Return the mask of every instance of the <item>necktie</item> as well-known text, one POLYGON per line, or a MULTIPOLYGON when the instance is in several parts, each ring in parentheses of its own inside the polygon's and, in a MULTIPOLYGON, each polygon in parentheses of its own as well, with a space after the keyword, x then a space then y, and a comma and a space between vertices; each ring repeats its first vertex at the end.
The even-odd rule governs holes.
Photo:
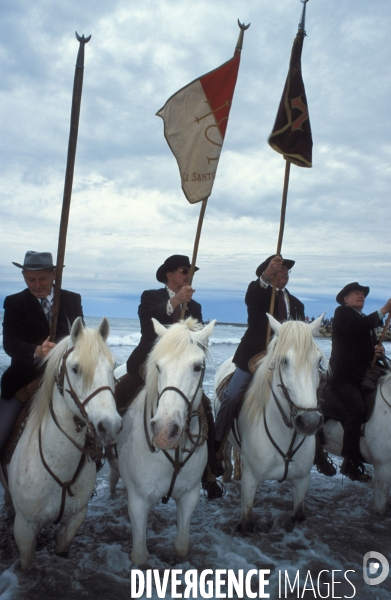
POLYGON ((284 293, 283 290, 279 289, 277 293, 278 315, 278 319, 280 323, 281 323, 286 320, 287 320, 287 311, 284 293))
POLYGON ((43 298, 42 300, 41 298, 41 305, 43 309, 45 315, 47 319, 49 324, 51 323, 52 310, 51 303, 47 298, 43 298))
POLYGON ((180 319, 181 313, 181 306, 179 303, 174 309, 172 315, 172 321, 173 323, 177 323, 180 319))

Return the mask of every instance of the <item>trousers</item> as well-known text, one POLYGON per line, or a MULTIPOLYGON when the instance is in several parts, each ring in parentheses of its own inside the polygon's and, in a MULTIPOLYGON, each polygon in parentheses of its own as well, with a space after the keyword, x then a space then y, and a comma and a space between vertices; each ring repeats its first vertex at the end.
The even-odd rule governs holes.
POLYGON ((14 426, 24 406, 24 403, 14 396, 10 399, 6 399, 0 398, 0 452, 4 449, 14 426))
POLYGON ((234 416, 236 410, 247 388, 253 377, 252 373, 243 370, 237 367, 231 379, 228 387, 224 394, 219 411, 216 418, 215 427, 215 438, 217 442, 221 442, 223 439, 227 429, 232 423, 234 416))

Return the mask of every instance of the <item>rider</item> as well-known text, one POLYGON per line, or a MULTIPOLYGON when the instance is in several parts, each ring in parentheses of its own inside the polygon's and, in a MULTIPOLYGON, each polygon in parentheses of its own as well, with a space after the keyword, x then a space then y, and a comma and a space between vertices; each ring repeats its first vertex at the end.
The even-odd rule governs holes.
MULTIPOLYGON (((188 256, 180 255, 172 255, 166 259, 156 272, 156 279, 166 286, 157 290, 147 290, 142 293, 141 300, 138 311, 141 329, 141 337, 140 342, 127 360, 127 373, 119 382, 116 387, 116 396, 117 408, 120 410, 126 406, 140 387, 144 385, 143 366, 152 347, 157 337, 152 322, 152 317, 158 320, 162 325, 170 325, 180 320, 183 303, 187 303, 185 318, 190 316, 202 323, 201 305, 192 298, 195 291, 189 284, 190 262, 188 256)), ((204 393, 202 402, 208 423, 208 461, 211 472, 208 477, 206 468, 203 478, 202 483, 210 500, 221 497, 222 493, 221 487, 216 483, 214 473, 215 454, 214 443, 214 426, 213 415, 209 400, 204 393)), ((195 266, 195 271, 200 270, 195 266)))
MULTIPOLYGON (((289 278, 289 274, 296 261, 276 255, 270 255, 256 270, 257 279, 249 284, 245 298, 248 314, 248 327, 240 343, 232 360, 237 367, 225 393, 216 419, 215 428, 216 449, 219 458, 222 452, 221 443, 227 434, 232 424, 235 413, 246 390, 254 375, 250 370, 249 363, 253 358, 266 350, 266 341, 268 325, 267 314, 270 310, 273 281, 276 276, 276 298, 273 316, 280 322, 287 320, 305 320, 304 306, 300 300, 291 294, 286 288, 289 278)), ((315 463, 320 472, 326 475, 331 476, 335 474, 336 470, 331 460, 323 449, 318 435, 316 435, 316 446, 315 463)), ((222 466, 218 462, 218 472, 222 471, 222 466)))
MULTIPOLYGON (((368 483, 371 479, 370 473, 365 469, 360 452, 360 431, 365 418, 365 397, 363 393, 367 386, 366 374, 370 368, 370 364, 375 355, 379 359, 384 353, 384 347, 377 344, 376 336, 373 329, 382 325, 384 316, 391 311, 391 299, 380 309, 366 316, 362 311, 370 288, 355 282, 346 285, 336 296, 336 300, 340 306, 335 310, 332 333, 332 346, 330 362, 332 387, 336 392, 346 411, 347 415, 343 423, 344 433, 342 453, 344 459, 340 469, 342 474, 348 476, 350 479, 368 483)), ((371 373, 372 380, 382 374, 379 368, 371 373)))
MULTIPOLYGON (((13 262, 14 265, 21 269, 27 288, 19 293, 6 297, 4 303, 3 338, 4 351, 11 357, 11 365, 4 373, 1 380, 0 416, 0 452, 4 447, 25 402, 38 388, 41 372, 40 360, 46 357, 55 344, 49 341, 54 282, 56 272, 51 253, 28 251, 25 256, 23 265, 13 262)), ((80 295, 61 289, 57 329, 55 338, 56 342, 69 334, 71 325, 76 318, 83 315, 80 295)))

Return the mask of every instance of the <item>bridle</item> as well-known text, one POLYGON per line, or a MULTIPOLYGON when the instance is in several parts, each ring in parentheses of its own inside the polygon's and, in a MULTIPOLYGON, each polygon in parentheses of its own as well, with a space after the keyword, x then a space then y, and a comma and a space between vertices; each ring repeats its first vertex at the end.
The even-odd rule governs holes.
MULTIPOLYGON (((205 372, 205 361, 204 361, 198 381, 196 389, 191 399, 188 398, 181 389, 174 386, 167 386, 162 390, 158 396, 156 404, 156 409, 158 408, 160 400, 165 392, 172 391, 180 395, 185 402, 187 407, 184 431, 182 437, 187 436, 191 444, 191 448, 186 448, 185 445, 181 448, 182 453, 187 453, 186 458, 180 461, 180 443, 175 449, 174 459, 166 450, 162 449, 163 453, 173 466, 174 470, 169 489, 167 493, 162 499, 162 503, 166 504, 170 498, 175 484, 176 479, 181 469, 188 461, 194 453, 197 448, 201 446, 205 442, 207 435, 207 427, 205 421, 203 408, 201 401, 198 410, 193 410, 193 406, 196 398, 202 386, 205 372), (191 422, 196 416, 198 420, 198 430, 194 436, 190 430, 191 422)), ((147 396, 144 405, 144 427, 145 435, 149 450, 152 454, 157 450, 153 444, 149 433, 147 419, 147 396)), ((151 407, 150 420, 154 417, 152 405, 151 407)), ((197 343, 200 347, 204 349, 202 345, 197 343)))
POLYGON ((61 366, 58 374, 55 379, 60 394, 64 397, 64 392, 70 393, 83 418, 79 418, 76 414, 73 418, 76 426, 76 432, 80 432, 86 426, 85 440, 84 447, 77 442, 61 427, 55 414, 52 399, 50 398, 49 408, 52 419, 58 428, 77 449, 82 453, 77 467, 71 480, 62 482, 49 467, 43 455, 41 428, 40 425, 38 435, 40 457, 44 467, 51 476, 62 489, 62 494, 59 514, 54 524, 58 524, 61 520, 65 507, 66 494, 72 497, 74 496, 71 487, 76 481, 80 474, 85 464, 87 457, 96 463, 102 459, 103 455, 102 448, 96 443, 96 433, 94 425, 89 420, 85 407, 88 402, 99 393, 105 390, 109 390, 114 398, 114 392, 110 386, 102 386, 98 388, 93 392, 83 401, 81 401, 71 383, 66 363, 66 360, 74 349, 74 346, 64 352, 61 361, 61 366), (65 379, 70 389, 64 389, 65 379))
POLYGON ((276 394, 273 389, 271 382, 269 381, 271 392, 285 424, 288 428, 293 429, 294 427, 294 421, 299 411, 304 411, 308 412, 315 411, 319 411, 319 402, 316 407, 302 407, 296 404, 291 398, 288 390, 283 380, 281 370, 281 364, 279 364, 278 372, 280 380, 280 383, 276 386, 281 388, 284 396, 288 404, 290 411, 289 417, 288 418, 276 394))

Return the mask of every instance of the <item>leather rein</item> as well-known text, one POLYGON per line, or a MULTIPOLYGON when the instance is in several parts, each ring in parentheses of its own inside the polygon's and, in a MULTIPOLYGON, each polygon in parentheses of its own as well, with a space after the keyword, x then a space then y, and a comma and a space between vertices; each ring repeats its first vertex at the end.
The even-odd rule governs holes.
POLYGON ((68 357, 75 348, 71 347, 62 355, 61 367, 58 375, 55 379, 60 394, 64 397, 64 391, 70 394, 81 414, 82 418, 79 418, 76 414, 73 418, 76 426, 76 431, 79 432, 86 426, 85 440, 84 447, 77 442, 61 427, 55 414, 52 399, 50 398, 49 408, 52 419, 58 428, 77 449, 82 453, 77 467, 71 480, 65 482, 61 481, 49 467, 43 455, 41 428, 40 425, 38 438, 40 455, 43 466, 51 476, 62 489, 61 503, 59 514, 54 524, 58 524, 61 520, 64 512, 65 507, 66 493, 71 497, 74 497, 71 487, 77 480, 89 456, 93 462, 97 462, 103 457, 102 448, 96 443, 95 430, 93 424, 89 421, 85 406, 89 401, 102 391, 109 390, 114 397, 113 389, 109 386, 101 386, 94 391, 83 401, 80 400, 70 381, 66 361, 68 357), (70 389, 64 389, 65 379, 70 389))
MULTIPOLYGON (((157 401, 156 408, 158 407, 160 399, 166 391, 173 391, 180 395, 187 405, 186 420, 183 435, 186 435, 191 445, 190 449, 185 447, 186 439, 182 448, 182 453, 187 453, 187 457, 180 461, 180 443, 175 449, 174 459, 166 450, 162 449, 163 453, 173 466, 174 470, 168 492, 162 499, 162 504, 167 504, 171 496, 178 474, 194 453, 196 449, 204 443, 207 436, 205 431, 204 414, 202 402, 197 410, 193 411, 193 405, 198 393, 202 386, 205 370, 205 362, 201 368, 201 374, 193 397, 190 401, 185 394, 178 388, 174 386, 166 386, 159 395, 157 401), (191 421, 196 416, 198 420, 198 431, 195 435, 191 434, 190 429, 191 421)), ((149 450, 152 454, 157 450, 151 441, 148 429, 147 416, 147 396, 144 405, 144 431, 149 450)), ((154 417, 152 408, 151 406, 150 420, 154 417)))

